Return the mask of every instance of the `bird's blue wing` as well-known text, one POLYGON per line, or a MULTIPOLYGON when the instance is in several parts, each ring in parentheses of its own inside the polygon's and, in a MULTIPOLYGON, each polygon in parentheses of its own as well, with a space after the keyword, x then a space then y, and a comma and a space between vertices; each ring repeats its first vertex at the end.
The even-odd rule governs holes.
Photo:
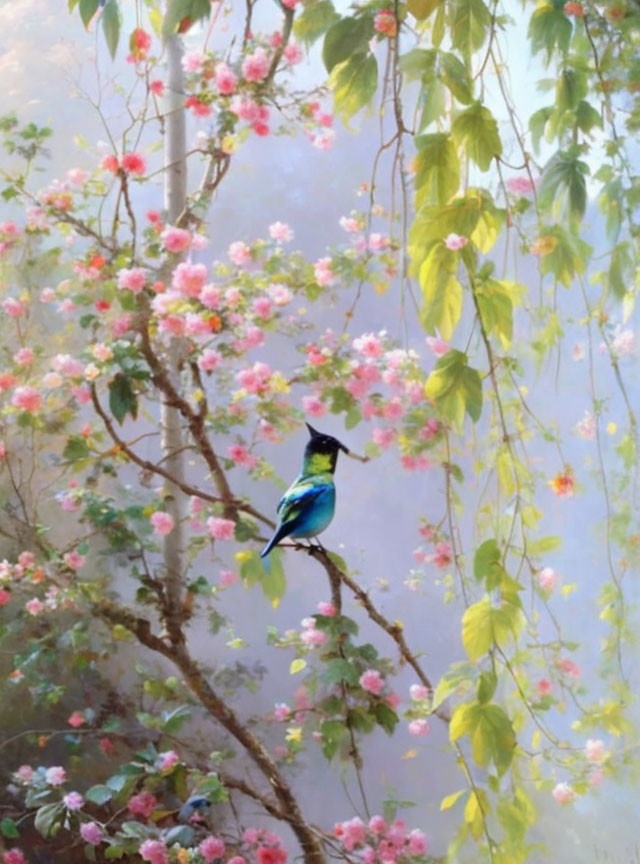
POLYGON ((278 508, 281 524, 290 523, 297 519, 324 494, 332 489, 332 483, 314 481, 311 477, 301 481, 296 481, 287 491, 279 503, 278 508))

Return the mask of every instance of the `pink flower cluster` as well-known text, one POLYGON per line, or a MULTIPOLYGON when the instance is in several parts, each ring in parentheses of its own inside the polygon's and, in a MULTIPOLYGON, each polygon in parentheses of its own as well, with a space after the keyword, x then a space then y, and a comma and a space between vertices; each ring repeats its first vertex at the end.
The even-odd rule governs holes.
POLYGON ((316 620, 312 617, 308 617, 303 619, 301 623, 303 630, 300 635, 301 640, 306 646, 311 648, 322 645, 327 641, 327 634, 316 627, 316 620))
POLYGON ((336 824, 333 832, 345 850, 350 853, 357 852, 359 858, 366 864, 377 862, 384 864, 393 864, 408 857, 415 857, 425 855, 428 848, 426 835, 419 828, 408 832, 406 824, 403 820, 395 820, 389 825, 380 815, 374 815, 366 825, 359 817, 336 824))

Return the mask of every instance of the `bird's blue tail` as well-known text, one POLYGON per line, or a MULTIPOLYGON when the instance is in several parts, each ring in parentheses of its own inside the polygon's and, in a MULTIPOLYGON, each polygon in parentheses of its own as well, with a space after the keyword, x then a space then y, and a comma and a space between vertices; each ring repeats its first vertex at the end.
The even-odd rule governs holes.
POLYGON ((292 525, 280 525, 270 540, 261 553, 261 558, 265 558, 273 548, 275 546, 283 539, 291 533, 292 529, 292 525))

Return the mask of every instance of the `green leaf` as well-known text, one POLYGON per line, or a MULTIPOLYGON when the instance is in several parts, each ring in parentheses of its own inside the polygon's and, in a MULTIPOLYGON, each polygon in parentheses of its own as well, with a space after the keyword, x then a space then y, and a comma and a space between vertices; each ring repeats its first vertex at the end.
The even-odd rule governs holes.
POLYGON ((273 549, 269 556, 268 563, 265 567, 264 559, 259 559, 263 572, 260 581, 263 592, 267 599, 271 602, 273 606, 277 606, 280 600, 284 595, 286 591, 286 578, 282 562, 282 552, 278 549, 273 549))
POLYGON ((15 821, 8 817, 6 817, 0 820, 0 832, 5 837, 9 839, 14 839, 19 837, 19 831, 15 821))
MULTIPOLYGON (((467 608, 462 619, 462 641, 470 661, 475 662, 487 653, 492 646, 496 645, 501 648, 506 648, 511 638, 516 636, 522 626, 522 613, 516 587, 512 590, 509 584, 508 589, 508 599, 504 599, 507 595, 503 592, 503 600, 499 606, 493 606, 487 597, 467 608)), ((517 582, 512 584, 517 587, 517 582)))
POLYGON ((546 49, 547 56, 549 62, 556 47, 563 53, 567 53, 572 31, 572 26, 565 14, 562 7, 548 4, 537 7, 532 16, 529 25, 528 35, 531 40, 533 54, 546 49))
POLYGON ((107 0, 102 12, 101 21, 106 42, 112 59, 115 58, 120 34, 120 15, 117 0, 107 0))
POLYGON ((305 659, 301 658, 296 658, 291 662, 289 672, 290 675, 294 675, 303 670, 307 667, 307 663, 305 659))
POLYGON ((84 796, 87 800, 98 805, 102 805, 109 801, 113 798, 114 792, 111 788, 105 785, 99 784, 93 786, 87 790, 84 796))
POLYGON ((497 675, 492 671, 486 671, 481 673, 478 683, 477 692, 477 699, 482 704, 489 702, 492 698, 495 692, 497 684, 497 675))
POLYGON ((91 454, 85 438, 82 436, 75 435, 68 438, 62 454, 64 459, 69 462, 74 462, 79 460, 88 458, 91 454))
POLYGON ((175 33, 180 23, 183 19, 187 18, 194 22, 209 17, 211 8, 210 0, 168 0, 162 28, 162 33, 165 40, 175 33))
POLYGON ((478 705, 474 715, 475 725, 470 737, 473 757, 477 764, 484 767, 493 760, 499 775, 504 774, 512 760, 516 742, 515 734, 510 720, 502 708, 492 704, 478 705))
POLYGON ((629 243, 624 242, 615 246, 611 255, 609 269, 607 275, 607 285, 617 299, 622 300, 625 296, 630 285, 633 285, 633 272, 634 262, 629 243))
POLYGON ((513 316, 513 304, 512 297, 519 299, 519 290, 515 283, 504 282, 492 279, 488 279, 476 286, 475 292, 484 326, 488 333, 496 332, 505 351, 510 345, 512 336, 513 316))
POLYGON ((472 93, 471 84, 466 67, 456 55, 448 52, 441 52, 440 57, 440 73, 442 80, 455 98, 460 102, 464 104, 469 104, 472 100, 472 93))
POLYGON ((446 110, 446 93, 445 88, 440 79, 434 76, 423 84, 420 93, 419 101, 422 109, 417 127, 417 131, 421 131, 425 129, 436 120, 443 116, 446 110))
POLYGON ((418 209, 424 204, 446 204, 458 191, 460 183, 460 167, 457 149, 451 137, 446 132, 419 136, 414 140, 418 151, 416 157, 416 205, 418 209))
POLYGON ((474 558, 474 576, 477 581, 484 582, 487 590, 492 590, 499 585, 506 573, 501 562, 501 552, 495 539, 491 538, 483 542, 476 551, 474 558))
POLYGON ((491 14, 483 0, 454 0, 452 7, 451 35, 453 46, 461 51, 467 59, 483 45, 491 25, 491 14))
POLYGON ((555 154, 547 164, 543 172, 538 194, 538 204, 543 209, 550 209, 554 218, 560 220, 568 218, 571 224, 576 228, 583 217, 586 209, 587 196, 586 191, 586 176, 589 172, 588 164, 578 158, 577 152, 571 151, 560 152, 555 154))
POLYGON ((482 383, 478 371, 468 366, 467 355, 462 352, 452 349, 439 359, 434 369, 429 376, 425 386, 425 392, 428 398, 433 400, 441 413, 461 430, 466 411, 474 422, 480 418, 482 407, 482 383))
POLYGON ((541 257, 539 263, 540 274, 544 275, 551 273, 565 286, 569 287, 575 275, 584 273, 592 251, 590 246, 579 238, 571 235, 561 225, 557 224, 545 230, 545 235, 553 237, 556 241, 554 249, 548 254, 541 257))
POLYGON ((79 0, 79 12, 85 29, 87 29, 99 6, 99 0, 79 0))
POLYGON ((426 20, 438 6, 442 4, 444 0, 407 0, 407 8, 416 20, 421 21, 426 20))
POLYGON ((55 802, 44 805, 38 809, 35 815, 34 825, 36 829, 45 839, 54 835, 60 826, 60 822, 65 809, 63 804, 59 802, 55 802))
POLYGON ((583 99, 578 104, 575 113, 576 124, 580 130, 588 135, 594 127, 601 129, 603 128, 603 121, 600 112, 594 108, 591 104, 583 99))
POLYGON ((191 717, 191 711, 189 707, 185 705, 181 705, 169 711, 162 711, 162 728, 165 733, 172 734, 178 731, 191 717))
POLYGON ((138 407, 137 398, 132 388, 130 379, 121 373, 117 373, 109 384, 109 404, 111 412, 118 422, 122 424, 127 414, 131 414, 133 419, 137 419, 138 407))
POLYGON ((438 331, 444 340, 450 339, 460 318, 462 309, 462 286, 457 278, 458 257, 455 252, 447 249, 443 243, 437 243, 431 249, 420 268, 419 279, 425 305, 420 309, 420 322, 427 332, 432 334, 438 331))
POLYGON ((375 707, 374 712, 376 718, 376 722, 390 735, 393 734, 395 728, 399 720, 398 715, 385 702, 378 702, 375 707))
POLYGON ((372 19, 366 16, 342 18, 331 26, 324 39, 322 55, 325 66, 328 72, 332 71, 335 66, 348 60, 355 54, 365 53, 369 42, 374 34, 372 19))
POLYGON ((337 114, 346 122, 368 104, 376 92, 378 76, 378 68, 376 58, 370 53, 359 52, 350 56, 348 60, 333 66, 328 83, 334 95, 334 107, 337 114))
POLYGON ((299 17, 294 21, 293 30, 297 38, 309 45, 314 42, 338 20, 339 16, 330 0, 320 0, 307 6, 299 17))
POLYGON ((477 102, 456 116, 452 126, 452 133, 457 144, 465 148, 467 155, 484 171, 488 170, 494 157, 502 154, 502 146, 496 121, 490 110, 479 102, 477 102))
POLYGON ((538 110, 531 115, 529 119, 529 125, 534 151, 538 154, 540 141, 545 132, 545 128, 553 112, 552 107, 545 107, 538 110))
POLYGON ((467 790, 463 789, 444 797, 440 804, 440 811, 442 812, 447 810, 454 806, 460 798, 464 795, 467 790))
POLYGON ((570 67, 564 67, 559 74, 556 85, 556 107, 558 111, 562 113, 577 108, 580 102, 587 94, 587 82, 586 77, 582 72, 570 67))
POLYGON ((438 52, 432 49, 428 49, 416 48, 402 55, 398 59, 399 68, 403 75, 410 81, 421 79, 426 80, 433 78, 438 52))
POLYGON ((336 658, 327 663, 324 675, 327 684, 338 684, 344 681, 348 684, 354 686, 358 685, 359 676, 357 670, 348 660, 340 658, 336 658))
POLYGON ((322 737, 322 747, 325 757, 330 761, 340 746, 340 743, 349 737, 349 732, 343 721, 339 720, 326 720, 321 724, 320 729, 322 737))

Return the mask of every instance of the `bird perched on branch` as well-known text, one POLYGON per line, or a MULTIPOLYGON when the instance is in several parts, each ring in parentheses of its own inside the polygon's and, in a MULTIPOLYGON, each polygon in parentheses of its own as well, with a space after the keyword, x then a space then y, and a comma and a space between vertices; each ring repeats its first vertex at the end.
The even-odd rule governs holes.
POLYGON ((281 499, 278 505, 279 523, 273 536, 261 553, 263 558, 282 540, 289 536, 296 539, 316 537, 327 528, 334 516, 336 496, 334 478, 339 450, 351 457, 363 461, 369 461, 366 457, 356 455, 334 437, 317 431, 307 423, 310 439, 305 448, 301 473, 297 477, 281 499))

